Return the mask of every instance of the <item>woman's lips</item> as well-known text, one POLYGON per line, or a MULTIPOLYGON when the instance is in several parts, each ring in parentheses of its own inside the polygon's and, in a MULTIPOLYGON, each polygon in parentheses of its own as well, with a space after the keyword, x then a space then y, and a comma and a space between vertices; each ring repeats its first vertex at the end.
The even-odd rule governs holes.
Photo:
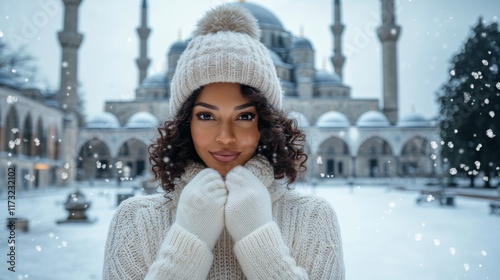
POLYGON ((227 163, 232 161, 236 159, 239 155, 239 153, 237 152, 222 151, 218 152, 212 152, 211 154, 215 160, 216 160, 220 162, 227 163))

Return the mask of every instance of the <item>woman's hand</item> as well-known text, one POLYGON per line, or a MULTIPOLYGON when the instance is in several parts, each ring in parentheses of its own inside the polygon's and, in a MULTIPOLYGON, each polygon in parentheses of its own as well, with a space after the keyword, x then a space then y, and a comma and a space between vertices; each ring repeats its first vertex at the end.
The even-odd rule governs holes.
MULTIPOLYGON (((233 238, 236 242, 240 240, 262 226, 272 221, 272 206, 270 194, 266 187, 256 175, 260 176, 264 175, 257 171, 266 172, 272 172, 272 169, 266 159, 267 166, 262 170, 255 166, 263 166, 259 164, 254 165, 255 161, 261 161, 261 158, 252 158, 246 165, 250 168, 239 166, 234 168, 226 175, 226 186, 228 193, 225 209, 225 217, 226 227, 233 238), (256 171, 258 174, 251 173, 256 171)), ((265 179, 270 176, 264 176, 265 179)))
POLYGON ((227 198, 227 191, 223 180, 220 174, 213 169, 207 168, 197 174, 183 189, 180 196, 176 216, 176 223, 206 243, 210 249, 214 248, 216 242, 224 227, 224 208, 227 198))

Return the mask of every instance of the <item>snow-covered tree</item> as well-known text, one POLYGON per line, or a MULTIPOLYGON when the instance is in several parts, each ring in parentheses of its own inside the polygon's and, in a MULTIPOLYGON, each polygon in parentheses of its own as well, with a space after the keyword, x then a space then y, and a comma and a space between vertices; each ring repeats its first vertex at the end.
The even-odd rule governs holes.
POLYGON ((485 187, 491 187, 490 181, 493 176, 498 176, 500 164, 500 77, 499 71, 500 55, 500 35, 497 22, 486 24, 480 17, 477 25, 472 28, 470 37, 466 41, 460 52, 452 58, 449 79, 438 92, 438 100, 440 107, 439 125, 442 144, 441 154, 451 175, 467 175, 470 179, 470 186, 474 188, 474 179, 479 175, 484 179, 485 187))
POLYGON ((0 85, 6 86, 17 89, 21 89, 33 86, 33 80, 35 76, 36 70, 33 64, 33 58, 27 54, 23 48, 16 50, 11 49, 3 40, 0 40, 0 85))

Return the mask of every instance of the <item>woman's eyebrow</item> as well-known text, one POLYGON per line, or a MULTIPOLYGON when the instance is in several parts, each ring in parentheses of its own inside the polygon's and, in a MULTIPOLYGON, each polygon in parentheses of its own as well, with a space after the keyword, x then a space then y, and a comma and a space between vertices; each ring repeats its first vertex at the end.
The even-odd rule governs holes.
MULTIPOLYGON (((220 109, 216 106, 209 104, 208 104, 204 102, 199 102, 194 105, 195 106, 200 106, 205 107, 209 109, 215 110, 219 110, 220 109)), ((254 103, 252 102, 248 102, 250 103, 247 103, 240 105, 234 107, 234 110, 240 110, 244 109, 248 107, 254 106, 254 103)))
POLYGON ((219 108, 213 105, 202 102, 199 102, 194 105, 195 106, 200 106, 205 107, 209 109, 215 110, 219 110, 219 108))
POLYGON ((250 107, 256 105, 252 102, 248 102, 250 103, 247 103, 240 105, 234 107, 234 110, 240 110, 244 109, 248 107, 250 107))

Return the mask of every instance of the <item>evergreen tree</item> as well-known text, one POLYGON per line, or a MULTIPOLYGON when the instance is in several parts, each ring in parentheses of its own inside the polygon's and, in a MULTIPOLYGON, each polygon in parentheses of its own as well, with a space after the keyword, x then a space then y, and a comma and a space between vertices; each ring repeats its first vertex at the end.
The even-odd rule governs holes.
POLYGON ((498 176, 500 165, 500 77, 499 71, 500 55, 500 34, 496 21, 486 26, 481 17, 480 18, 460 52, 452 58, 449 81, 438 91, 438 100, 440 107, 440 115, 438 119, 442 141, 441 155, 449 169, 450 175, 467 175, 470 179, 470 186, 474 188, 474 178, 479 175, 484 177, 485 187, 491 187, 490 182, 492 176, 498 176))

